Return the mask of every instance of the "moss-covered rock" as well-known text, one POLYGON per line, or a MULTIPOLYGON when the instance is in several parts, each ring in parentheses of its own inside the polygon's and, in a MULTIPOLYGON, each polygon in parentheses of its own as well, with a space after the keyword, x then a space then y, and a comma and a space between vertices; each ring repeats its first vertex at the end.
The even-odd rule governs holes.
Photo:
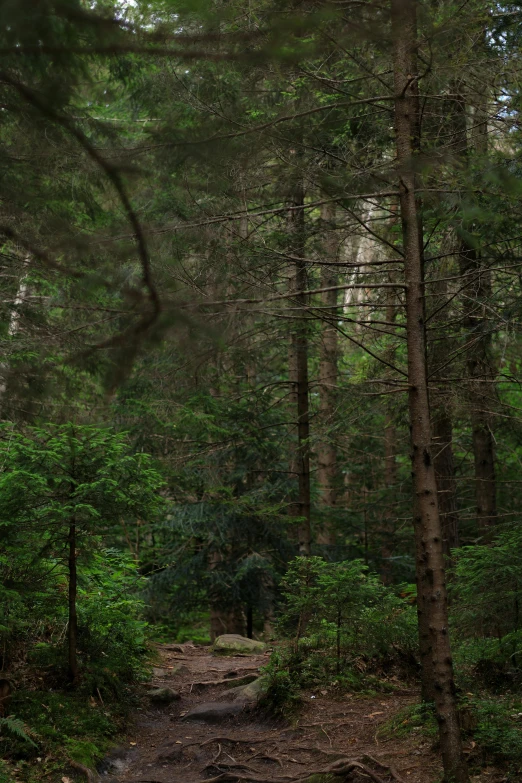
POLYGON ((148 693, 149 698, 152 703, 159 706, 163 705, 167 705, 176 700, 178 700, 181 698, 179 693, 169 688, 165 687, 166 688, 157 688, 150 691, 148 693))
POLYGON ((241 702, 245 704, 256 704, 266 693, 268 689, 268 678, 265 676, 260 676, 249 683, 232 689, 227 692, 227 698, 231 697, 237 702, 241 702))
POLYGON ((250 654, 259 654, 265 652, 266 645, 262 642, 251 639, 235 634, 225 634, 216 638, 213 647, 215 653, 223 655, 250 654))

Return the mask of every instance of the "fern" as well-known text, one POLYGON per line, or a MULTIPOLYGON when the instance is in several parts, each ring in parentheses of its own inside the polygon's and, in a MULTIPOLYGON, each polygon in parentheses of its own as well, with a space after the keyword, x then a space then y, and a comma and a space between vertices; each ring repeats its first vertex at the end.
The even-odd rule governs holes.
POLYGON ((19 718, 7 717, 5 718, 0 718, 0 730, 5 729, 18 738, 27 742, 36 748, 37 746, 35 742, 28 736, 25 724, 19 718))

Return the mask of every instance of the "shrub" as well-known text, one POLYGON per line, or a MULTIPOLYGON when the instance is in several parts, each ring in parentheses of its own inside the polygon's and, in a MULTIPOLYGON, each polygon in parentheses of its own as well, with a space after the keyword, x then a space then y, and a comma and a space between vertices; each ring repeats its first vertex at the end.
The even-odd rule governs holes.
POLYGON ((388 672, 395 666, 414 661, 417 647, 416 614, 413 607, 380 583, 361 561, 330 563, 319 557, 299 557, 292 562, 282 582, 284 603, 278 622, 278 632, 288 642, 273 655, 266 672, 269 679, 268 702, 273 709, 280 712, 296 705, 299 689, 325 684, 359 690, 382 685, 373 674, 388 672))

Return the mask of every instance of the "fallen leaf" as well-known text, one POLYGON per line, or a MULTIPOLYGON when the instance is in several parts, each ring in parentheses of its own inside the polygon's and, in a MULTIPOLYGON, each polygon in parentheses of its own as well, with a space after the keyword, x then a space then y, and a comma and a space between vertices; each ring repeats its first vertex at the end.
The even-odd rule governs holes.
POLYGON ((372 718, 378 715, 381 715, 385 713, 382 711, 377 711, 365 716, 367 718, 372 718))
POLYGON ((136 746, 137 743, 136 742, 132 742, 131 740, 130 745, 132 746, 136 746))
POLYGON ((62 783, 72 783, 72 781, 69 777, 63 776, 61 779, 62 783))
POLYGON ((180 742, 179 740, 174 743, 176 744, 183 744, 181 740, 180 742))

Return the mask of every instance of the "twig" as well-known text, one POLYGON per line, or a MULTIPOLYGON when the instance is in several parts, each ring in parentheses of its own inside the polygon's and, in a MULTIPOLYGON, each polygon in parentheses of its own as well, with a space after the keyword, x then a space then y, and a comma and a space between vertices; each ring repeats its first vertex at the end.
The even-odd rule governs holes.
POLYGON ((394 767, 390 765, 386 765, 381 762, 368 754, 366 754, 362 757, 363 761, 368 760, 383 769, 387 770, 398 783, 405 783, 404 779, 401 777, 394 767))
POLYGON ((212 759, 211 764, 212 765, 216 763, 218 759, 221 754, 222 750, 222 748, 221 744, 218 744, 218 751, 214 758, 212 759))

